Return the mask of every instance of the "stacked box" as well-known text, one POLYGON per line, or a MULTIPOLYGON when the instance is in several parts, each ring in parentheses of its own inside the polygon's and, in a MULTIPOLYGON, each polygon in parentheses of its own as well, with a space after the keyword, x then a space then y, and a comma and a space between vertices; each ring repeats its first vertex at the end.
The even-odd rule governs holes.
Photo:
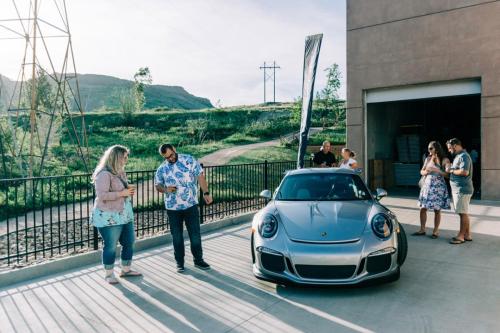
POLYGON ((420 164, 396 163, 394 165, 395 185, 400 186, 417 186, 420 178, 420 164))
POLYGON ((414 134, 412 135, 402 135, 397 137, 396 141, 399 161, 405 163, 414 163, 420 161, 420 137, 414 134))

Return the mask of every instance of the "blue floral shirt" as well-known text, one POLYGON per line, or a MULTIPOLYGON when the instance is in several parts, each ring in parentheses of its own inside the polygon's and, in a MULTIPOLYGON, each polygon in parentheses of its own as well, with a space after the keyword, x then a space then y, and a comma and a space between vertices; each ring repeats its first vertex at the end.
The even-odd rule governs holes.
POLYGON ((155 181, 155 185, 160 185, 164 187, 173 186, 177 186, 177 191, 170 193, 168 192, 164 194, 165 198, 165 206, 167 210, 184 210, 198 204, 198 185, 197 178, 203 171, 202 167, 196 159, 190 155, 184 154, 178 154, 178 159, 176 163, 170 164, 166 159, 156 171, 155 181))

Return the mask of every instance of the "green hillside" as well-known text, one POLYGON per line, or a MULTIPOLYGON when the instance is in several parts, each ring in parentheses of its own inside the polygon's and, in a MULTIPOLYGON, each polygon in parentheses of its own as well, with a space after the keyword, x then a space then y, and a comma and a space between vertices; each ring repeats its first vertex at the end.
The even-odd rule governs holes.
MULTIPOLYGON (((90 74, 80 74, 78 77, 82 100, 85 110, 89 111, 102 108, 111 109, 118 109, 118 99, 116 95, 120 89, 127 89, 133 86, 133 81, 119 79, 111 76, 90 74)), ((146 103, 145 108, 152 109, 160 107, 183 109, 195 109, 210 108, 213 106, 208 99, 195 96, 187 92, 184 88, 177 86, 153 85, 146 85, 145 90, 146 103)))
MULTIPOLYGON (((174 144, 180 152, 190 153, 198 158, 223 148, 271 140, 300 129, 299 119, 294 115, 298 106, 294 103, 275 104, 221 108, 209 108, 198 110, 190 110, 155 108, 132 114, 131 118, 125 117, 118 111, 101 110, 97 112, 89 112, 85 114, 85 122, 90 160, 89 169, 91 171, 106 148, 115 144, 121 144, 130 148, 131 153, 127 170, 153 170, 162 161, 156 150, 160 144, 168 142, 174 144)), ((68 120, 64 123, 55 122, 52 136, 53 140, 45 164, 44 175, 59 175, 86 172, 73 141, 75 137, 68 135, 72 126, 68 120)), ((261 152, 254 152, 241 157, 240 161, 256 161, 264 158, 270 160, 275 158, 279 160, 288 159, 296 154, 298 142, 287 142, 284 146, 261 152)), ((345 129, 339 128, 311 137, 311 144, 319 144, 326 139, 336 142, 345 142, 345 129)), ((79 132, 82 121, 76 113, 73 120, 79 132)), ((321 126, 321 120, 314 116, 312 126, 321 126)), ((18 171, 14 171, 11 177, 22 176, 18 171)), ((8 149, 4 145, 3 150, 9 155, 8 149)), ((0 125, 6 120, 0 118, 0 125)), ((28 119, 24 119, 21 123, 27 123, 28 119)))
MULTIPOLYGON (((131 122, 125 122, 120 112, 113 111, 93 112, 85 115, 85 122, 91 130, 88 134, 89 149, 91 160, 91 168, 95 167, 97 160, 106 148, 114 144, 122 144, 132 149, 127 170, 143 170, 154 169, 162 161, 157 152, 158 146, 162 143, 170 142, 178 147, 178 151, 192 154, 198 158, 222 148, 244 144, 266 141, 297 130, 300 126, 291 119, 290 104, 281 104, 269 106, 248 106, 217 109, 191 110, 149 110, 134 114, 131 122)), ((48 164, 52 174, 65 174, 83 171, 83 167, 77 155, 69 137, 63 126, 61 130, 62 138, 60 145, 52 147, 50 160, 48 164)))
MULTIPOLYGON (((100 109, 117 110, 119 107, 118 92, 132 88, 133 81, 121 79, 112 76, 91 74, 78 74, 78 80, 84 111, 92 111, 100 109)), ((213 107, 211 103, 208 99, 195 96, 189 93, 182 87, 176 86, 154 85, 146 85, 145 90, 146 103, 144 108, 149 109, 159 108, 182 109, 187 110, 209 108, 213 107)), ((0 76, 0 101, 3 101, 5 105, 9 99, 16 83, 4 76, 0 76)), ((75 87, 75 80, 71 79, 68 81, 74 90, 75 87)))

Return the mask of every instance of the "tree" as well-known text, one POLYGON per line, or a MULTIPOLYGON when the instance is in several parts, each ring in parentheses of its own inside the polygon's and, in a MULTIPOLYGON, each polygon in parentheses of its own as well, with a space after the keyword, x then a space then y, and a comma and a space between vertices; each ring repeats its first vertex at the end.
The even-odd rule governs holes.
POLYGON ((116 90, 114 94, 117 99, 123 119, 126 125, 131 125, 134 112, 138 111, 142 111, 145 104, 145 100, 144 89, 146 84, 150 84, 152 82, 152 78, 148 67, 141 67, 134 75, 134 84, 130 87, 128 87, 116 90))
POLYGON ((116 91, 115 94, 117 98, 125 125, 129 125, 132 124, 132 118, 133 114, 136 109, 136 105, 137 100, 135 98, 135 91, 136 93, 135 86, 131 88, 126 88, 116 91))
POLYGON ((144 90, 146 84, 152 84, 152 77, 150 71, 148 67, 142 67, 134 74, 134 84, 135 106, 136 111, 142 111, 145 104, 145 97, 144 90))
MULTIPOLYGON (((54 107, 55 93, 56 88, 53 85, 46 74, 42 71, 38 71, 36 81, 35 103, 34 108, 35 110, 46 111, 50 110, 54 107)), ((30 108, 32 103, 32 92, 33 80, 29 78, 26 82, 24 87, 23 96, 21 103, 24 108, 30 108)))
POLYGON ((205 118, 200 118, 196 119, 188 119, 186 122, 187 129, 186 131, 191 139, 191 144, 197 145, 203 143, 207 137, 209 133, 210 125, 209 120, 205 118))
POLYGON ((216 109, 220 109, 223 108, 222 104, 220 99, 218 99, 214 106, 216 109))
POLYGON ((302 111, 302 98, 303 97, 299 96, 295 98, 292 106, 292 112, 291 121, 295 124, 296 124, 300 125, 301 121, 302 111))
POLYGON ((321 107, 319 111, 319 115, 322 121, 323 127, 326 127, 329 117, 333 118, 333 126, 339 126, 345 119, 345 109, 343 103, 339 100, 338 91, 341 86, 341 73, 338 64, 334 63, 333 65, 325 69, 327 80, 326 85, 317 96, 318 103, 321 107))

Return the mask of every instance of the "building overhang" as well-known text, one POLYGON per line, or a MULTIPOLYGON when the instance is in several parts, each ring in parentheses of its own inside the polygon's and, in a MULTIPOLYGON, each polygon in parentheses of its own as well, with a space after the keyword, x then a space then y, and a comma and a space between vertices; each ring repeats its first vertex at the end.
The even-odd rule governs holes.
POLYGON ((386 88, 381 88, 366 90, 365 103, 375 103, 396 101, 411 100, 434 98, 442 97, 468 95, 481 94, 481 80, 478 78, 474 79, 468 79, 420 84, 402 86, 386 88))

